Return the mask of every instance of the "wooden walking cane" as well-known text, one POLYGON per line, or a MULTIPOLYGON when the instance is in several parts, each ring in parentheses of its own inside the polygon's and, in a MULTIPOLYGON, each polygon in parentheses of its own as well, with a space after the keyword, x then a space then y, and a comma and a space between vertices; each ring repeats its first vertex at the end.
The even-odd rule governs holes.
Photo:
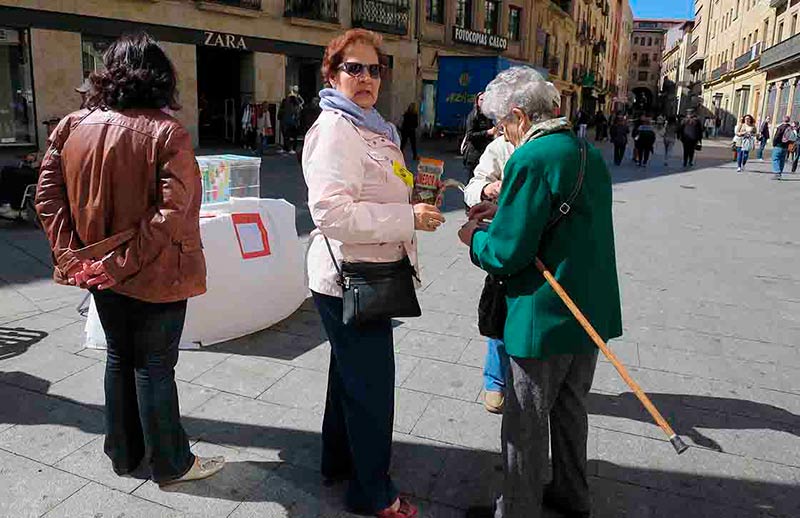
POLYGON ((649 398, 634 379, 630 375, 624 366, 596 331, 574 302, 538 257, 535 260, 536 266, 553 289, 559 296, 571 312, 604 355, 613 365, 624 380, 654 419, 656 423, 667 435, 678 455, 682 453, 689 448, 674 431, 649 398))

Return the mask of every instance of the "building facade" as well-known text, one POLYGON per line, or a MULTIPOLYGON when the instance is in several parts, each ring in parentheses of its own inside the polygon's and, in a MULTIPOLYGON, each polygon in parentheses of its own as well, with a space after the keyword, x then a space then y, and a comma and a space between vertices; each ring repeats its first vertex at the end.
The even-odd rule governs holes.
POLYGON ((635 111, 654 112, 662 111, 660 95, 661 62, 665 49, 667 32, 671 29, 683 25, 687 20, 635 19, 633 23, 631 54, 631 65, 629 74, 630 88, 632 95, 632 103, 635 111))
POLYGON ((662 60, 659 85, 663 114, 668 115, 684 114, 688 109, 697 109, 692 103, 692 98, 690 90, 690 72, 687 67, 688 53, 692 37, 693 21, 688 21, 683 24, 668 30, 665 36, 665 48, 662 60))
POLYGON ((769 18, 771 10, 768 2, 726 0, 710 1, 697 2, 702 5, 701 11, 705 13, 705 31, 701 36, 706 39, 704 45, 703 104, 709 116, 713 116, 721 122, 720 133, 724 135, 732 135, 740 118, 749 113, 758 119, 759 108, 763 105, 765 94, 764 86, 766 75, 759 67, 761 52, 773 43, 774 22, 769 18))
POLYGON ((762 52, 759 63, 759 71, 765 74, 764 99, 757 112, 761 119, 769 117, 774 121, 781 121, 783 117, 790 116, 793 121, 800 121, 800 26, 797 21, 800 14, 800 0, 773 0, 770 5, 769 19, 773 28, 771 45, 762 52))
POLYGON ((362 27, 382 32, 389 65, 378 108, 388 117, 395 121, 416 97, 417 47, 414 37, 414 15, 410 1, 340 0, 87 0, 0 0, 0 106, 15 106, 11 113, 0 113, 0 152, 42 148, 47 134, 46 121, 60 118, 79 107, 81 99, 74 90, 90 72, 102 65, 101 55, 111 41, 125 32, 145 30, 160 40, 177 68, 182 109, 177 114, 193 136, 195 145, 214 146, 241 141, 244 135, 242 119, 243 106, 256 104, 269 109, 274 121, 276 108, 293 85, 308 102, 322 87, 320 67, 325 45, 345 28, 362 27))

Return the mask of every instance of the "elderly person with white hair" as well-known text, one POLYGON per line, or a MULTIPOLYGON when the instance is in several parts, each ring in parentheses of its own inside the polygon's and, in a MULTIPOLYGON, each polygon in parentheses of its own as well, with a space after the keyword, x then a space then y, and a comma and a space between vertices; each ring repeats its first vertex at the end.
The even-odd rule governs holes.
MULTIPOLYGON (((496 121, 516 149, 505 167, 502 190, 496 205, 485 202, 471 209, 469 222, 459 231, 459 238, 470 247, 471 261, 489 273, 505 277, 507 315, 504 331, 505 346, 510 357, 502 431, 502 447, 505 477, 494 518, 540 518, 545 505, 573 518, 591 516, 591 506, 587 477, 587 453, 588 422, 586 400, 592 383, 597 357, 595 346, 536 268, 536 256, 546 264, 605 340, 621 336, 622 326, 612 220, 612 193, 610 176, 600 152, 574 135, 566 119, 553 117, 561 99, 557 89, 532 68, 518 67, 501 72, 487 87, 484 103, 485 113, 496 121), (549 447, 552 452, 552 481, 545 486, 549 447)), ((470 516, 490 516, 491 509, 472 509, 470 516)))

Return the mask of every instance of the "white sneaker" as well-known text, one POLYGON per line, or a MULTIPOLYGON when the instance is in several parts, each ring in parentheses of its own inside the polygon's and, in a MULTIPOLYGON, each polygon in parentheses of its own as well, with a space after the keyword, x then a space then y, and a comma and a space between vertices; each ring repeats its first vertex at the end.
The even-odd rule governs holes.
POLYGON ((738 167, 737 170, 738 173, 741 173, 742 172, 742 168, 740 167, 738 167))

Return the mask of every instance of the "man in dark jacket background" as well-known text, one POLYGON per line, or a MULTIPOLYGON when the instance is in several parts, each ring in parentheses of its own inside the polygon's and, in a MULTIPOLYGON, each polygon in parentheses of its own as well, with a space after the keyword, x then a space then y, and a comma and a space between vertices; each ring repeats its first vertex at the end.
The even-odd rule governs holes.
POLYGON ((702 135, 703 131, 699 121, 695 113, 691 112, 687 116, 680 128, 680 136, 683 146, 684 153, 683 164, 684 168, 694 166, 694 157, 697 146, 702 140, 702 135))
POLYGON ((466 121, 466 130, 464 151, 464 164, 469 174, 469 180, 474 176, 474 169, 478 164, 481 156, 488 145, 493 139, 496 133, 493 122, 481 112, 481 106, 483 98, 483 92, 480 92, 476 97, 474 106, 466 121))

